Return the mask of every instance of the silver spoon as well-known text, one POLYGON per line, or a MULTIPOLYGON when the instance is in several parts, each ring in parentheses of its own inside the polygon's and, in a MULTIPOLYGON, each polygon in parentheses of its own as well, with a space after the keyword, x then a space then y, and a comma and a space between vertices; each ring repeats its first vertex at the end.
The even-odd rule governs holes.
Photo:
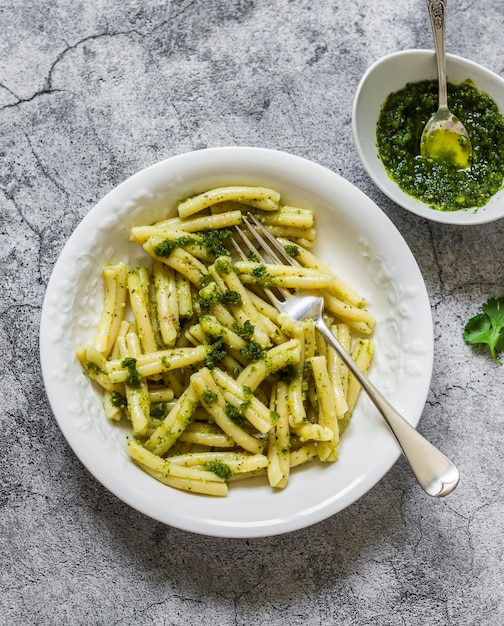
POLYGON ((420 145, 420 153, 424 157, 460 168, 468 168, 470 164, 470 159, 472 152, 471 142, 467 130, 461 121, 448 109, 447 96, 445 41, 446 0, 426 0, 433 34, 436 54, 439 89, 439 105, 437 110, 428 121, 422 133, 420 145))

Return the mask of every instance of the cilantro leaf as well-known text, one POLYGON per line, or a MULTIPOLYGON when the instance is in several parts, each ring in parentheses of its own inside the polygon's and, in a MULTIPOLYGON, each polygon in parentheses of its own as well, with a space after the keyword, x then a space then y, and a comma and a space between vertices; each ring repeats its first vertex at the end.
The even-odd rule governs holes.
POLYGON ((479 313, 468 321, 464 330, 463 337, 466 343, 471 344, 484 344, 488 345, 493 359, 497 364, 502 365, 502 362, 497 358, 497 354, 504 351, 504 296, 497 298, 490 298, 482 307, 483 313, 479 313))

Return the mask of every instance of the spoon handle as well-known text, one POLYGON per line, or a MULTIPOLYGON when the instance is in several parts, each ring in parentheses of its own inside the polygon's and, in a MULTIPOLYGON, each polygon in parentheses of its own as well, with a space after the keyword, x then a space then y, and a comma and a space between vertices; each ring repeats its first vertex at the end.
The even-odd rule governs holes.
POLYGON ((447 110, 447 93, 446 70, 445 45, 446 6, 446 0, 426 0, 433 34, 436 54, 439 89, 439 107, 447 110))

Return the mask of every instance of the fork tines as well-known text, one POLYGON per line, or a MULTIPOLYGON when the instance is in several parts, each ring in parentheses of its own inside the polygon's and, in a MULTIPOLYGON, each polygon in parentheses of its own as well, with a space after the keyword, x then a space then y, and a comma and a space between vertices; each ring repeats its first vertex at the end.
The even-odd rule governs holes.
POLYGON ((245 254, 242 249, 234 239, 232 240, 236 251, 243 260, 250 260, 250 256, 258 258, 260 263, 268 263, 265 254, 268 256, 271 262, 282 265, 290 265, 301 266, 296 260, 288 255, 283 246, 278 241, 261 223, 251 212, 242 216, 242 224, 246 227, 243 229, 239 226, 235 226, 235 230, 239 235, 248 250, 249 254, 245 254), (251 239, 256 242, 256 246, 252 243, 251 239), (263 254, 260 251, 262 248, 263 254))

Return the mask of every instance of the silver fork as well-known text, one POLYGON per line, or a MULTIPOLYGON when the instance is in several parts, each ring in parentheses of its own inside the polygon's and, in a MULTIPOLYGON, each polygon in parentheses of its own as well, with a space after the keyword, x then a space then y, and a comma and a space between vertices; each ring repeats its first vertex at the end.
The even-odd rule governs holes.
MULTIPOLYGON (((418 482, 427 494, 434 497, 446 496, 455 489, 459 481, 459 472, 453 463, 441 452, 421 435, 381 394, 357 365, 328 328, 323 318, 324 300, 320 294, 309 292, 300 293, 281 288, 270 289, 264 286, 263 291, 270 301, 280 312, 288 314, 294 322, 312 318, 316 328, 337 353, 343 362, 353 374, 387 423, 410 466, 418 482)), ((300 265, 297 261, 288 255, 283 247, 264 227, 253 214, 249 213, 242 220, 249 237, 240 226, 235 226, 236 230, 249 252, 257 256, 261 263, 266 263, 260 252, 261 248, 276 264, 300 265), (256 245, 252 243, 251 238, 255 241, 256 245)), ((247 259, 248 255, 244 254, 241 246, 233 239, 234 247, 242 259, 247 259)))

